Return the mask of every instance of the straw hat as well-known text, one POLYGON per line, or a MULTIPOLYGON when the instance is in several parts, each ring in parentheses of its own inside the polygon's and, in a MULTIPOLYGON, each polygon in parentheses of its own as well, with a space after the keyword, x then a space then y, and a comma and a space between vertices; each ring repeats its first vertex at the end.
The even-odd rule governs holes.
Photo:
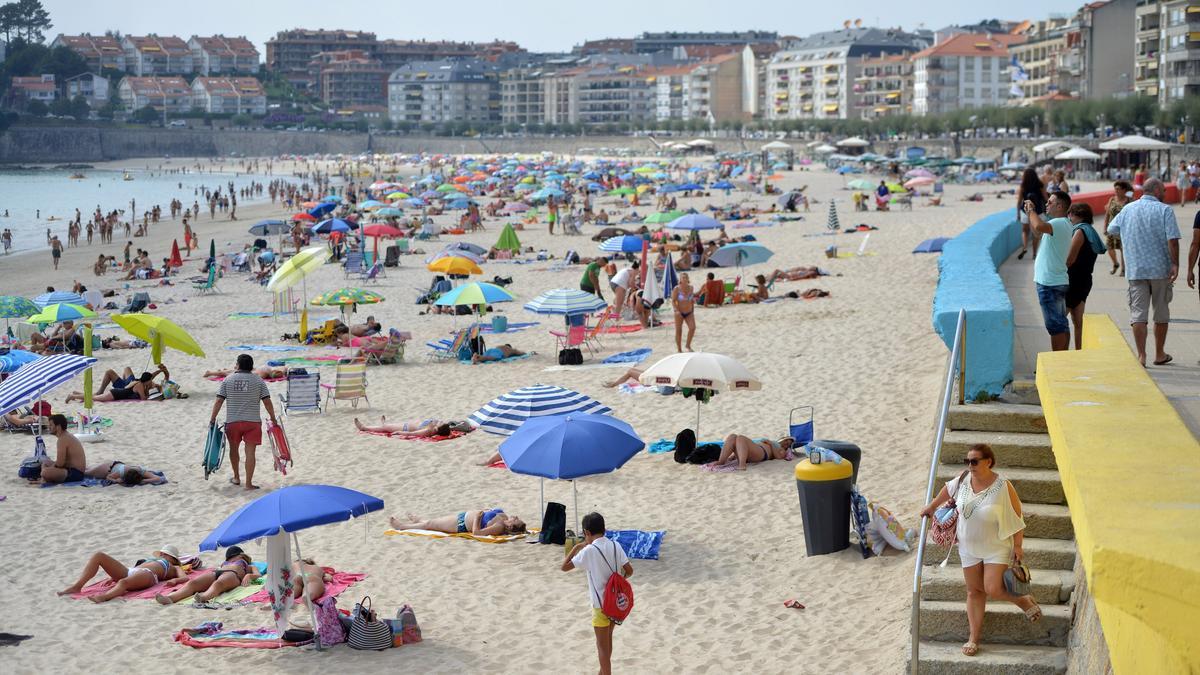
POLYGON ((158 556, 172 558, 176 564, 180 564, 180 560, 178 550, 176 547, 169 545, 165 545, 155 552, 158 556))

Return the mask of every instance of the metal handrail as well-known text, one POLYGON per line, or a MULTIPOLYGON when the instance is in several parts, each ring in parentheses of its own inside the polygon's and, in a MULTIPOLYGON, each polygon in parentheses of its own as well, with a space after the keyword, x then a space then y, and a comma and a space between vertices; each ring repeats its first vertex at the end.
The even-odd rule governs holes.
MULTIPOLYGON (((953 343, 946 367, 945 382, 942 395, 934 441, 932 445, 932 455, 926 489, 924 504, 928 504, 933 498, 933 491, 946 429, 948 413, 957 379, 959 387, 959 403, 962 404, 965 396, 965 372, 966 310, 961 308, 957 318, 953 343)), ((911 645, 910 672, 914 675, 920 673, 919 658, 920 596, 922 577, 924 565, 923 561, 927 534, 928 517, 922 517, 919 530, 913 585, 911 628, 911 645)))

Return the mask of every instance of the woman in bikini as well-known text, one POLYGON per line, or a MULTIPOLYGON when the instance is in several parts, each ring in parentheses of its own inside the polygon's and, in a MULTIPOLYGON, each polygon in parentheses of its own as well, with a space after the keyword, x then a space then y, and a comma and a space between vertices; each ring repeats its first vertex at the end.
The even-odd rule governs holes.
POLYGON ((201 602, 207 602, 221 594, 240 586, 248 586, 254 580, 261 576, 257 568, 253 566, 251 558, 238 546, 233 546, 226 550, 226 561, 218 568, 204 573, 192 579, 178 578, 165 582, 169 586, 183 584, 183 587, 169 593, 159 593, 154 597, 160 604, 169 605, 194 595, 201 602))
POLYGON ((295 586, 294 598, 299 599, 307 595, 308 600, 316 602, 324 596, 326 589, 326 581, 332 581, 332 577, 328 574, 310 558, 296 559, 293 565, 293 579, 295 586))
POLYGON ((186 575, 181 568, 177 549, 172 546, 165 546, 160 550, 154 551, 152 558, 138 561, 134 567, 128 567, 108 554, 101 552, 94 553, 86 564, 82 574, 74 584, 58 592, 59 596, 79 593, 85 585, 101 568, 115 584, 112 588, 101 594, 88 597, 95 603, 107 602, 128 592, 144 590, 164 581, 169 582, 179 579, 186 579, 186 575))
POLYGON ((394 516, 389 519, 391 526, 396 530, 419 529, 454 534, 468 533, 479 536, 492 536, 522 533, 526 531, 526 525, 521 519, 505 514, 503 509, 496 509, 463 511, 456 514, 427 520, 422 520, 409 513, 406 521, 394 516))
POLYGON ((679 285, 672 291, 671 298, 675 313, 675 339, 678 352, 683 352, 681 342, 683 327, 686 322, 688 330, 686 342, 687 351, 692 351, 692 342, 695 330, 695 293, 687 273, 679 274, 679 285))
POLYGON ((470 431, 469 425, 464 422, 447 422, 432 418, 408 420, 402 423, 388 423, 385 416, 381 416, 379 426, 370 426, 362 424, 356 417, 354 420, 355 426, 360 431, 371 433, 408 437, 420 437, 447 436, 455 430, 470 431))
POLYGON ((746 436, 737 434, 731 434, 727 436, 716 464, 721 465, 728 463, 735 455, 738 462, 738 470, 745 470, 748 463, 757 463, 775 459, 785 459, 788 451, 794 446, 794 439, 787 437, 774 441, 767 439, 756 440, 746 436))
POLYGON ((166 483, 166 479, 142 467, 125 463, 125 462, 115 460, 100 462, 89 467, 85 470, 85 475, 95 478, 105 479, 113 483, 120 483, 126 486, 147 485, 157 485, 166 483))

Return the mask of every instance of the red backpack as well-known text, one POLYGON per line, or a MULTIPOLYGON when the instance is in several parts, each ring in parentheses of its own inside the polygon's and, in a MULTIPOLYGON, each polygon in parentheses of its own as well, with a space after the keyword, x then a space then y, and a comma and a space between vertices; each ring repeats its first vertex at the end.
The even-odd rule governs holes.
MULTIPOLYGON (((604 595, 600 600, 602 613, 614 623, 621 624, 631 612, 634 604, 633 590, 631 585, 615 566, 616 558, 614 550, 613 564, 609 564, 612 572, 604 586, 604 595)), ((601 550, 601 556, 607 565, 608 561, 601 550)), ((614 541, 608 540, 614 547, 619 545, 614 541)))

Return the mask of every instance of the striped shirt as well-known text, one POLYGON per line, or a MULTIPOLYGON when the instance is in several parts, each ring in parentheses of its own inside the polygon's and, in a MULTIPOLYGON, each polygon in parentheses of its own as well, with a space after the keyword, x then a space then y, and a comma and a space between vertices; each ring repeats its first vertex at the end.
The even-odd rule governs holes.
POLYGON ((218 397, 225 400, 226 416, 226 424, 237 422, 261 422, 259 400, 270 398, 270 393, 266 384, 259 375, 250 372, 235 372, 222 381, 217 394, 218 397))

